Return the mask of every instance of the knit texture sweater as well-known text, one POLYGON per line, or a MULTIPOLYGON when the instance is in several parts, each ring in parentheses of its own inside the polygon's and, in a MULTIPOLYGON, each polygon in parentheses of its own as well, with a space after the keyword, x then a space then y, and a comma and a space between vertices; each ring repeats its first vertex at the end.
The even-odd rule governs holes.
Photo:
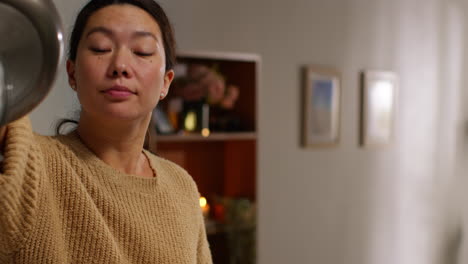
POLYGON ((37 135, 33 132, 28 118, 24 118, 8 125, 8 129, 0 180, 0 263, 100 263, 141 263, 198 264, 212 263, 206 236, 203 218, 199 205, 199 194, 192 178, 179 166, 145 151, 156 178, 146 178, 125 174, 104 163, 85 146, 74 131, 67 135, 50 137, 37 135))

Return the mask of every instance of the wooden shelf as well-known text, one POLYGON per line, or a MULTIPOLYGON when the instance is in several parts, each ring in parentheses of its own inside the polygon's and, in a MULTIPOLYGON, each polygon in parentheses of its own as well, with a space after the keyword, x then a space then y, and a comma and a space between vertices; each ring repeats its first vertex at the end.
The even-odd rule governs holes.
POLYGON ((236 61, 253 62, 260 63, 261 59, 260 55, 254 54, 234 52, 214 52, 194 51, 190 51, 179 51, 177 55, 180 58, 203 59, 215 60, 230 61, 236 61))
POLYGON ((194 141, 198 142, 213 141, 228 141, 251 140, 256 140, 258 135, 254 132, 238 132, 228 133, 230 132, 223 133, 219 133, 211 133, 207 138, 198 133, 190 134, 160 135, 159 133, 156 137, 156 142, 187 142, 194 141))

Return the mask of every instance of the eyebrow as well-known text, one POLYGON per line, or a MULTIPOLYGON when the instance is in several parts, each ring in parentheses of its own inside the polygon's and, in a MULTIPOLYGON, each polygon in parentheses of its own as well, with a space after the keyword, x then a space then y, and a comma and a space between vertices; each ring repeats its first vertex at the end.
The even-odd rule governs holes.
POLYGON ((104 27, 99 26, 99 27, 92 28, 87 34, 86 37, 88 37, 92 34, 98 32, 100 32, 106 35, 110 36, 114 35, 113 34, 112 30, 109 29, 104 27))
POLYGON ((150 37, 156 40, 156 41, 158 40, 156 36, 152 33, 147 31, 137 31, 132 34, 135 37, 150 37))
MULTIPOLYGON (((114 32, 110 29, 105 27, 99 26, 94 28, 93 28, 87 33, 86 37, 88 37, 92 34, 98 32, 100 32, 110 37, 114 35, 114 32)), ((156 40, 157 42, 158 38, 152 33, 147 31, 135 31, 134 33, 133 31, 132 37, 150 37, 156 40)))

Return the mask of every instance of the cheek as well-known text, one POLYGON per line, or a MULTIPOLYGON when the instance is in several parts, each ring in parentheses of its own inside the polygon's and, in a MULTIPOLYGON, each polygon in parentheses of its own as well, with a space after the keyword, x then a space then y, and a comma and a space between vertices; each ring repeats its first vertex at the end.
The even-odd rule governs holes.
POLYGON ((143 71, 141 72, 144 77, 145 86, 152 91, 149 91, 153 93, 159 92, 163 87, 164 83, 164 76, 165 72, 163 67, 163 71, 159 70, 162 68, 158 65, 154 65, 149 67, 145 67, 143 71))
POLYGON ((77 82, 80 83, 85 83, 89 84, 90 81, 95 80, 96 80, 101 73, 103 67, 102 67, 97 59, 96 61, 90 60, 82 60, 77 66, 76 72, 77 76, 77 82))

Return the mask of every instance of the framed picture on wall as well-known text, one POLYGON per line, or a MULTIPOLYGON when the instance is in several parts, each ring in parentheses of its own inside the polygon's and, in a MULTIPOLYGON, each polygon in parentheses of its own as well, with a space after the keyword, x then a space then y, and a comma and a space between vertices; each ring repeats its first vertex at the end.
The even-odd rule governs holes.
POLYGON ((398 89, 398 75, 392 72, 380 71, 366 71, 361 74, 361 123, 360 144, 364 147, 375 147, 388 145, 392 140, 394 132, 394 123, 396 107, 396 101, 398 89))
POLYGON ((304 70, 303 95, 303 102, 302 113, 303 117, 302 142, 304 147, 323 147, 336 145, 339 141, 340 119, 341 84, 339 72, 333 69, 317 66, 307 66, 304 70))

